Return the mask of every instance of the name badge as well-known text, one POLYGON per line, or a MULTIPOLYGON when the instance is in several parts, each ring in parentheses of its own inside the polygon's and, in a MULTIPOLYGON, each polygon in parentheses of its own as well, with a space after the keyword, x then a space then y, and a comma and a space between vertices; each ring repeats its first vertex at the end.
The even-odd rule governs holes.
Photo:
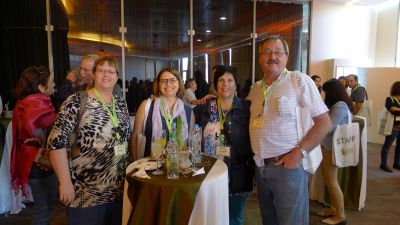
POLYGON ((125 143, 121 144, 114 146, 114 150, 115 156, 122 156, 126 154, 127 150, 127 145, 128 144, 125 143))
POLYGON ((258 118, 254 119, 252 123, 252 127, 257 128, 262 128, 264 125, 264 118, 258 118))
POLYGON ((217 146, 216 151, 216 155, 230 157, 230 147, 226 146, 217 146))

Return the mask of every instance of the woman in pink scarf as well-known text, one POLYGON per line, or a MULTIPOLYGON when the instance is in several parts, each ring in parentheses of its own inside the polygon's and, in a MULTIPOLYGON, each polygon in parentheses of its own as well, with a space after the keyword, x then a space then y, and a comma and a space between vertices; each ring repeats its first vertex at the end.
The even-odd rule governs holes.
POLYGON ((23 71, 15 89, 15 93, 18 100, 13 113, 12 125, 13 127, 13 143, 10 163, 11 165, 11 182, 13 191, 16 192, 22 191, 23 196, 27 194, 26 187, 29 182, 34 200, 34 210, 32 218, 32 224, 36 225, 41 224, 49 224, 51 212, 56 198, 57 186, 57 180, 53 171, 49 171, 45 166, 40 164, 39 160, 45 150, 43 148, 46 136, 46 128, 52 124, 56 118, 55 109, 49 97, 54 91, 54 78, 46 67, 28 67, 23 71))

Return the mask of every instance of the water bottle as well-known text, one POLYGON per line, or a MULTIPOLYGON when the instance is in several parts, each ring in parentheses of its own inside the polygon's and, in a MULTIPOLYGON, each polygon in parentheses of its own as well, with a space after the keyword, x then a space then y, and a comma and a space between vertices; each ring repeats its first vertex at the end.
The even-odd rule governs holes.
POLYGON ((172 126, 171 132, 169 135, 169 141, 168 141, 166 149, 167 153, 167 178, 170 179, 178 179, 179 177, 178 153, 177 155, 178 146, 176 132, 176 123, 173 123, 172 126))
POLYGON ((192 162, 195 163, 200 163, 201 161, 201 141, 202 139, 201 134, 201 130, 198 124, 195 124, 193 129, 192 134, 190 138, 192 150, 192 162))

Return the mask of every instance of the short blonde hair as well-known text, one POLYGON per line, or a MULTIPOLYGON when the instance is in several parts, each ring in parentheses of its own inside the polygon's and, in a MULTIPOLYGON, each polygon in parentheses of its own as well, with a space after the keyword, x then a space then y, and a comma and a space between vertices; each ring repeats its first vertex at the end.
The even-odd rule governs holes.
POLYGON ((177 97, 182 98, 184 94, 184 90, 185 91, 182 79, 178 71, 172 68, 163 68, 158 74, 155 80, 154 81, 153 88, 153 92, 154 96, 159 97, 160 95, 159 85, 161 74, 165 72, 168 72, 174 75, 177 79, 179 83, 179 88, 176 95, 177 97))

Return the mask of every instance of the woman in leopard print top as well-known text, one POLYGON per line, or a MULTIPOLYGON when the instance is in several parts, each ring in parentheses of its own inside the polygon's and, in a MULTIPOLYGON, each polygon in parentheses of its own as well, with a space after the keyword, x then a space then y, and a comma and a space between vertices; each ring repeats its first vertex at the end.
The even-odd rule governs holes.
POLYGON ((112 92, 118 78, 117 64, 114 58, 108 56, 97 59, 93 68, 95 87, 87 91, 87 98, 85 104, 81 104, 82 93, 76 93, 68 97, 61 107, 57 119, 48 139, 48 147, 52 150, 50 154, 51 160, 60 184, 60 201, 68 206, 68 216, 69 224, 121 224, 122 201, 125 170, 129 162, 130 157, 127 148, 131 132, 128 110, 124 99, 118 96, 113 96, 112 92), (70 166, 68 162, 67 149, 69 145, 68 136, 76 131, 76 142, 75 146, 78 150, 78 154, 73 154, 69 156, 71 160, 70 166), (79 122, 79 110, 84 110, 81 117, 79 122), (80 109, 81 105, 85 107, 80 109))

